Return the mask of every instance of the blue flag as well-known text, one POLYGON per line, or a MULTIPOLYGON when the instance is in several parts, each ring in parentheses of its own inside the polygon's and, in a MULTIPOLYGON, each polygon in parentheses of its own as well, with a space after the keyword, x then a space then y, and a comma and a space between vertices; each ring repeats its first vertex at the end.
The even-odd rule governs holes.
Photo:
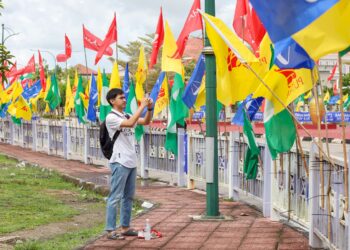
POLYGON ((274 43, 284 39, 290 37, 295 33, 305 28, 336 4, 340 0, 295 0, 291 1, 283 0, 250 0, 251 3, 271 38, 274 43))
MULTIPOLYGON (((161 72, 150 94, 150 97, 153 101, 153 109, 155 104, 155 103, 157 99, 163 82, 166 76, 165 72, 161 72)), ((145 109, 142 114, 143 117, 146 113, 147 112, 146 109, 145 109)))
POLYGON ((274 61, 277 66, 281 69, 296 69, 305 68, 312 69, 315 65, 314 61, 310 58, 306 51, 291 38, 287 38, 282 40, 275 43, 274 46, 274 57, 275 55, 274 61))
POLYGON ((185 103, 188 108, 192 108, 195 104, 198 93, 205 71, 205 58, 203 54, 202 53, 198 60, 196 66, 188 83, 184 91, 184 93, 182 97, 183 102, 185 103))
POLYGON ((98 100, 98 94, 96 81, 94 75, 92 74, 90 90, 89 97, 89 101, 87 113, 87 119, 93 122, 97 121, 96 120, 96 110, 95 106, 98 100))
POLYGON ((265 98, 259 97, 255 99, 252 98, 252 95, 249 95, 239 106, 237 111, 235 115, 232 119, 231 123, 242 126, 244 125, 244 113, 246 109, 250 121, 253 120, 254 117, 262 103, 264 99, 265 98))
POLYGON ((126 100, 127 100, 129 92, 129 81, 130 83, 129 76, 129 71, 128 62, 126 65, 124 77, 124 80, 122 89, 124 93, 126 100))
POLYGON ((30 88, 27 83, 25 87, 24 87, 22 95, 24 99, 28 100, 37 96, 40 92, 42 88, 40 79, 39 81, 38 79, 30 88))
POLYGON ((329 101, 328 104, 331 105, 335 105, 337 102, 338 101, 340 100, 340 95, 334 95, 336 96, 332 96, 329 101))

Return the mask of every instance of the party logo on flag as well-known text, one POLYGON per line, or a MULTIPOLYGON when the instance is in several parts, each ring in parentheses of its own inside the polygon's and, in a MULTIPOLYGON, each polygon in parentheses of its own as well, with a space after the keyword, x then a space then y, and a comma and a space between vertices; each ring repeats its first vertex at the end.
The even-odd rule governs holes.
POLYGON ((288 92, 287 97, 288 97, 296 90, 302 85, 304 85, 304 82, 302 77, 298 75, 297 74, 294 70, 288 69, 276 69, 275 71, 282 74, 286 79, 288 87, 288 92))
POLYGON ((230 48, 228 48, 228 52, 227 61, 228 70, 230 71, 234 70, 232 69, 238 67, 242 64, 241 63, 238 59, 238 57, 234 54, 230 48))

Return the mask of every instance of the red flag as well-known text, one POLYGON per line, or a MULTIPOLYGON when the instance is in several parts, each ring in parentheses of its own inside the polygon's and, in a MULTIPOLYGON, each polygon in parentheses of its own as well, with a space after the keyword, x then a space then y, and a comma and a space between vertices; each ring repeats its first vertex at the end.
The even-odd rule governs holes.
POLYGON ((65 33, 65 54, 67 57, 68 60, 71 56, 72 51, 71 46, 70 40, 69 39, 67 35, 65 33))
POLYGON ((333 85, 333 95, 338 95, 339 94, 338 91, 338 81, 335 81, 333 85))
POLYGON ((153 65, 156 64, 159 50, 163 43, 164 39, 164 28, 163 21, 162 8, 160 8, 160 14, 158 20, 157 28, 156 29, 155 36, 154 40, 152 44, 152 51, 150 59, 149 69, 152 69, 153 65))
POLYGON ((250 8, 248 0, 237 0, 234 18, 233 23, 233 27, 237 35, 249 44, 255 52, 257 52, 261 41, 265 35, 266 31, 260 20, 256 14, 255 10, 250 8))
POLYGON ((23 68, 18 70, 15 75, 17 76, 27 74, 25 73, 30 73, 35 72, 35 63, 34 54, 29 61, 28 60, 27 66, 26 66, 23 68))
POLYGON ((95 59, 95 65, 97 64, 102 57, 108 47, 113 43, 117 41, 117 27, 116 18, 116 14, 114 14, 114 18, 104 39, 100 48, 99 49, 95 59))
POLYGON ((183 55, 188 38, 190 33, 197 30, 201 30, 203 29, 202 20, 201 16, 197 10, 197 9, 201 9, 200 4, 200 0, 194 0, 194 2, 190 11, 187 18, 183 28, 178 38, 177 43, 177 47, 178 47, 177 51, 173 57, 179 58, 183 55))
POLYGON ((41 85, 44 92, 46 88, 45 72, 44 70, 43 61, 41 55, 40 50, 38 50, 39 64, 39 70, 41 85))
MULTIPOLYGON (((83 26, 83 37, 84 47, 95 51, 98 51, 102 44, 102 40, 100 39, 85 28, 84 24, 83 26)), ((105 52, 104 55, 111 56, 113 55, 113 49, 110 47, 108 47, 105 52)))
POLYGON ((336 63, 333 68, 331 72, 331 73, 327 79, 329 81, 331 81, 333 78, 335 74, 337 67, 337 63, 336 63))
POLYGON ((56 57, 57 62, 66 62, 67 60, 68 59, 66 54, 58 54, 56 57))
POLYGON ((11 77, 16 76, 17 70, 17 63, 15 62, 10 69, 6 74, 6 77, 11 77))

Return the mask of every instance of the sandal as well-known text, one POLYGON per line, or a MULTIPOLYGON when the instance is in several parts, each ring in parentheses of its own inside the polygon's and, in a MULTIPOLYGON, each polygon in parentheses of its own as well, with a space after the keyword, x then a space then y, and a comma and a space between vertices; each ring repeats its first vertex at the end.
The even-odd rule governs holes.
POLYGON ((123 240, 126 238, 124 237, 120 234, 115 231, 111 231, 113 232, 108 232, 107 235, 107 239, 114 240, 123 240))
POLYGON ((122 236, 138 236, 138 231, 135 230, 130 228, 131 229, 129 229, 126 231, 121 233, 122 236))

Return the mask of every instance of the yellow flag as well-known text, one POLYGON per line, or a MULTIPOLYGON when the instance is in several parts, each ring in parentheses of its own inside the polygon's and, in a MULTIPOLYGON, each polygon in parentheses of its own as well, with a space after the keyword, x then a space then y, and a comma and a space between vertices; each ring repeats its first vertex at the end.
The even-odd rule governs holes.
POLYGON ((71 100, 73 97, 70 83, 69 74, 67 77, 66 90, 66 94, 65 107, 64 116, 69 116, 70 112, 72 108, 73 107, 70 107, 71 100))
POLYGON ((88 108, 89 96, 86 95, 86 93, 79 93, 80 96, 83 103, 84 108, 86 109, 88 108))
POLYGON ((8 109, 8 113, 17 118, 22 118, 25 120, 26 120, 30 121, 32 117, 32 113, 30 108, 28 104, 22 96, 20 95, 16 101, 10 104, 8 109))
MULTIPOLYGON (((278 96, 285 106, 287 106, 299 96, 311 89, 313 85, 311 73, 315 74, 314 75, 314 79, 318 80, 316 70, 304 69, 306 68, 298 69, 279 69, 275 64, 265 77, 264 81, 269 88, 278 96)), ((283 106, 262 83, 258 88, 253 95, 254 98, 260 97, 264 97, 271 101, 273 105, 274 109, 274 115, 285 109, 283 106)))
POLYGON ((22 96, 20 96, 17 101, 16 104, 17 107, 16 112, 16 118, 23 118, 25 120, 30 121, 32 117, 32 113, 30 108, 28 104, 22 96))
POLYGON ((38 112, 37 107, 37 102, 41 97, 41 92, 35 97, 30 99, 29 101, 31 105, 32 112, 38 112))
POLYGON ((312 95, 312 91, 311 90, 305 94, 304 98, 305 100, 310 99, 312 95))
POLYGON ((169 93, 167 77, 165 76, 160 89, 157 99, 155 103, 154 112, 153 117, 156 117, 169 103, 169 93))
POLYGON ((328 102, 330 99, 330 95, 329 91, 327 91, 324 97, 323 101, 326 103, 328 103, 328 102))
POLYGON ((7 103, 11 101, 14 101, 22 94, 23 90, 22 85, 18 82, 16 81, 9 87, 3 91, 1 93, 1 99, 3 104, 7 103))
POLYGON ((249 69, 247 65, 255 71, 260 77, 264 77, 268 70, 266 63, 260 62, 255 56, 240 40, 221 20, 212 16, 206 14, 202 14, 206 24, 206 31, 215 54, 216 60, 217 92, 217 99, 224 105, 229 105, 237 101, 244 100, 247 96, 255 91, 259 83, 258 79, 253 72, 249 69))
POLYGON ((46 99, 46 97, 51 86, 51 76, 48 76, 47 80, 46 85, 45 91, 43 91, 42 96, 43 99, 46 99))
MULTIPOLYGON (((343 103, 347 101, 346 100, 348 99, 348 94, 344 95, 343 96, 343 103)), ((337 104, 340 104, 340 98, 337 102, 337 104)))
POLYGON ((201 107, 205 105, 206 101, 206 97, 205 80, 205 76, 204 76, 201 83, 200 88, 199 87, 198 93, 194 107, 196 111, 199 111, 201 107))
MULTIPOLYGON (((114 62, 111 76, 109 88, 111 89, 114 88, 121 88, 121 84, 120 79, 119 70, 117 62, 114 62)), ((102 85, 102 75, 101 77, 101 87, 102 85)))
POLYGON ((303 47, 308 54, 312 59, 317 60, 323 56, 331 53, 341 51, 350 46, 350 31, 349 27, 350 17, 350 5, 349 0, 339 0, 337 3, 309 25, 292 36, 293 39, 302 47, 303 47))
POLYGON ((98 69, 97 78, 97 82, 98 98, 98 102, 97 106, 100 106, 101 97, 102 87, 103 86, 102 83, 102 75, 99 67, 98 69))
POLYGON ((140 49, 138 66, 137 70, 135 74, 136 83, 135 90, 136 95, 136 99, 140 101, 143 98, 144 94, 143 83, 145 82, 147 75, 148 69, 146 60, 145 56, 144 47, 142 46, 141 45, 140 49))
POLYGON ((181 58, 173 58, 174 55, 177 50, 177 46, 176 41, 169 25, 167 21, 166 20, 165 26, 164 37, 164 41, 162 55, 161 66, 161 70, 165 72, 174 72, 178 73, 183 76, 183 66, 181 60, 181 58))

